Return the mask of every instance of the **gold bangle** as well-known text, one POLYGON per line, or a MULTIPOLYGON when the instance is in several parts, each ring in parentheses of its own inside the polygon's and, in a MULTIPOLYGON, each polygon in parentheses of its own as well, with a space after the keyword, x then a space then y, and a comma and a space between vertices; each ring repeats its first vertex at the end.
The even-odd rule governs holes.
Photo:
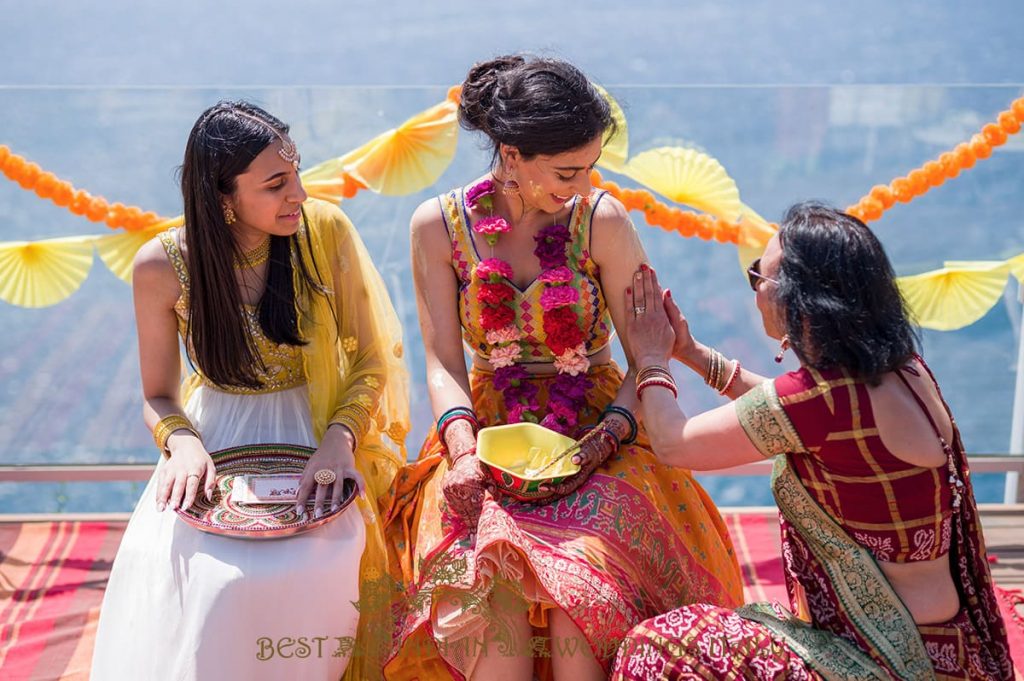
POLYGON ((342 425, 349 429, 357 444, 362 439, 369 430, 372 420, 368 409, 357 403, 353 402, 342 406, 336 410, 334 414, 328 422, 327 427, 333 424, 342 425))
POLYGON ((154 441, 158 449, 163 453, 165 457, 169 457, 170 453, 167 447, 167 443, 172 433, 178 430, 187 430, 197 437, 201 439, 200 434, 190 421, 184 416, 180 414, 171 414, 161 419, 156 425, 153 430, 153 435, 154 441))
POLYGON ((705 383, 717 390, 721 390, 725 374, 726 360, 723 354, 716 350, 712 349, 710 355, 708 368, 705 375, 705 383))
POLYGON ((716 359, 715 356, 718 351, 711 349, 709 354, 708 363, 704 376, 704 382, 709 385, 710 385, 711 380, 714 369, 716 359))
POLYGON ((707 384, 721 394, 724 394, 734 381, 738 371, 739 362, 733 359, 731 368, 729 367, 730 361, 725 358, 720 352, 713 350, 712 360, 708 375, 705 380, 707 384))

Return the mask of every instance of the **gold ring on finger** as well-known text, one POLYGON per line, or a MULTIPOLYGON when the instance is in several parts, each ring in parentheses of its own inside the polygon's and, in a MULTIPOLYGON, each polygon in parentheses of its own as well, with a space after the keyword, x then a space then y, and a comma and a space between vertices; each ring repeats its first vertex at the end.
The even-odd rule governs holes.
POLYGON ((321 485, 330 485, 336 481, 337 477, 334 471, 329 469, 321 469, 315 472, 314 478, 315 482, 321 485))
POLYGON ((202 477, 200 474, 190 473, 186 475, 186 479, 194 477, 198 479, 202 477))

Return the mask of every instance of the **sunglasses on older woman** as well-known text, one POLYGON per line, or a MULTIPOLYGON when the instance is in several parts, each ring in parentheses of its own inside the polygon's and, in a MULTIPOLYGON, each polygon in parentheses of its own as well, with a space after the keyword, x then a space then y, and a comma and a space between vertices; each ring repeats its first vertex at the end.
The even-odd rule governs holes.
POLYGON ((765 276, 760 271, 760 265, 761 259, 757 258, 747 270, 748 281, 752 290, 756 292, 759 279, 779 284, 778 280, 765 276))

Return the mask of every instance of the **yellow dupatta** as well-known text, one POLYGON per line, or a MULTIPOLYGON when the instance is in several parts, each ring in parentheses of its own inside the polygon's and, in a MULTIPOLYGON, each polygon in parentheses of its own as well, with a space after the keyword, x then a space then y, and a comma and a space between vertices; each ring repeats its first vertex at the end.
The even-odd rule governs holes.
MULTIPOLYGON (((409 431, 408 396, 408 373, 405 367, 400 323, 384 284, 354 226, 338 207, 312 198, 303 205, 305 221, 299 232, 299 253, 308 271, 328 289, 328 296, 308 290, 295 267, 295 283, 296 297, 300 336, 308 343, 303 348, 303 363, 309 394, 312 424, 318 443, 332 420, 353 427, 358 442, 354 461, 367 486, 357 502, 366 524, 366 546, 360 563, 360 620, 355 641, 338 641, 339 651, 353 653, 344 678, 364 680, 380 677, 381 656, 390 649, 392 628, 389 614, 389 575, 378 499, 390 489, 394 476, 405 460, 404 438, 409 431)), ((185 380, 181 398, 186 402, 201 380, 195 373, 185 380)))

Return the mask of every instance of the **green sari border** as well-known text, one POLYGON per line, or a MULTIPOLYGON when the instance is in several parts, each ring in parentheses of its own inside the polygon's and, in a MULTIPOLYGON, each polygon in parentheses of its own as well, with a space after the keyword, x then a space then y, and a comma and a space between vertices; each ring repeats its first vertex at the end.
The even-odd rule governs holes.
POLYGON ((884 668, 855 646, 830 632, 815 629, 799 619, 781 620, 766 607, 747 606, 737 613, 746 618, 760 622, 782 636, 806 662, 828 678, 895 678, 910 680, 935 680, 935 673, 915 622, 906 607, 892 588, 869 551, 855 542, 811 497, 790 466, 786 455, 775 460, 772 478, 773 492, 782 514, 804 541, 826 574, 839 599, 837 604, 863 639, 869 642, 874 653, 884 661, 884 668))
POLYGON ((763 625, 781 639, 816 672, 828 681, 847 681, 851 679, 878 681, 890 681, 892 677, 887 673, 868 655, 848 641, 827 631, 814 628, 806 622, 792 615, 782 618, 766 603, 754 603, 740 607, 735 611, 740 617, 763 625))
POLYGON ((734 402, 738 420, 750 440, 762 455, 767 458, 791 452, 803 452, 807 451, 799 435, 786 414, 779 399, 773 380, 767 380, 742 395, 734 402))

